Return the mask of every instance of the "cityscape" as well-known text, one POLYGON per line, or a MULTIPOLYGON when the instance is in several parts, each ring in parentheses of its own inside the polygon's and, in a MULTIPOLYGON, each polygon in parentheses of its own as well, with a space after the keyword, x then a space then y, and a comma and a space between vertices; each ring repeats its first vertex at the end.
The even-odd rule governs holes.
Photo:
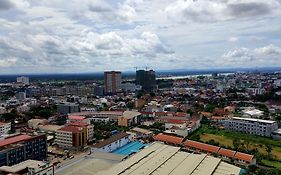
POLYGON ((0 175, 243 175, 281 175, 281 24, 281 0, 175 0, 122 0, 118 1, 106 0, 0 0, 0 175))

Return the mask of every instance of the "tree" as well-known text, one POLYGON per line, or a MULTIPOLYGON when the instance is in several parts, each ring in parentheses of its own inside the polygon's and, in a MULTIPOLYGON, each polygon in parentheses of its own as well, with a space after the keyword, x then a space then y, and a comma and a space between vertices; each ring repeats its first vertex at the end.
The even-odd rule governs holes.
POLYGON ((234 150, 238 150, 239 148, 241 143, 239 139, 236 138, 233 140, 233 144, 234 150))
POLYGON ((268 144, 266 146, 266 151, 268 154, 269 157, 272 150, 272 146, 268 144))

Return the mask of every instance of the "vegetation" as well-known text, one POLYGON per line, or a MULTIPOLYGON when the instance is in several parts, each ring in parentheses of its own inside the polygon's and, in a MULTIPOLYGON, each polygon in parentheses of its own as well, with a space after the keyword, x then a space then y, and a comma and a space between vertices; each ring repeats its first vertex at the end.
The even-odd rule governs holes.
POLYGON ((251 154, 254 154, 256 158, 258 163, 267 166, 271 163, 272 167, 278 168, 281 164, 281 141, 275 140, 271 138, 264 137, 246 134, 238 132, 230 131, 225 130, 203 124, 199 129, 192 134, 188 136, 189 139, 194 140, 201 141, 209 144, 223 147, 251 154))

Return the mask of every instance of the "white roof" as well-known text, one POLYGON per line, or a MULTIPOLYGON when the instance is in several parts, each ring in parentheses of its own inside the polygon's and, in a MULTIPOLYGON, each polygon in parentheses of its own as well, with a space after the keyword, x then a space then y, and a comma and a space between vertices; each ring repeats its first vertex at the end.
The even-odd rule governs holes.
POLYGON ((128 118, 128 119, 133 118, 137 116, 141 115, 141 113, 134 111, 124 111, 123 116, 123 117, 128 118))
POLYGON ((45 165, 45 163, 41 161, 33 160, 27 160, 25 161, 20 163, 12 166, 4 166, 0 167, 0 171, 3 171, 12 173, 16 173, 28 167, 37 168, 41 166, 45 165))
POLYGON ((136 175, 187 175, 202 175, 221 174, 219 173, 238 175, 240 171, 240 168, 226 163, 221 161, 221 159, 206 155, 207 154, 191 154, 186 152, 180 151, 179 147, 168 146, 158 142, 155 142, 150 146, 124 161, 119 163, 107 170, 97 173, 97 175, 136 175))
POLYGON ((268 120, 257 119, 251 118, 236 117, 234 117, 231 119, 238 120, 242 120, 256 122, 268 123, 271 124, 276 123, 276 121, 268 120))

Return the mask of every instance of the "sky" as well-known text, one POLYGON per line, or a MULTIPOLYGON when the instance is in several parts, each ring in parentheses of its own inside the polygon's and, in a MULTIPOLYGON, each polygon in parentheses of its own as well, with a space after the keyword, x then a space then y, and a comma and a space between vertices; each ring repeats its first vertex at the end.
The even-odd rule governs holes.
POLYGON ((188 69, 246 68, 267 67, 281 67, 281 0, 118 0, 0 0, 0 74, 33 73, 64 73, 95 72, 110 70, 132 71, 136 67, 147 67, 157 70, 188 69))

